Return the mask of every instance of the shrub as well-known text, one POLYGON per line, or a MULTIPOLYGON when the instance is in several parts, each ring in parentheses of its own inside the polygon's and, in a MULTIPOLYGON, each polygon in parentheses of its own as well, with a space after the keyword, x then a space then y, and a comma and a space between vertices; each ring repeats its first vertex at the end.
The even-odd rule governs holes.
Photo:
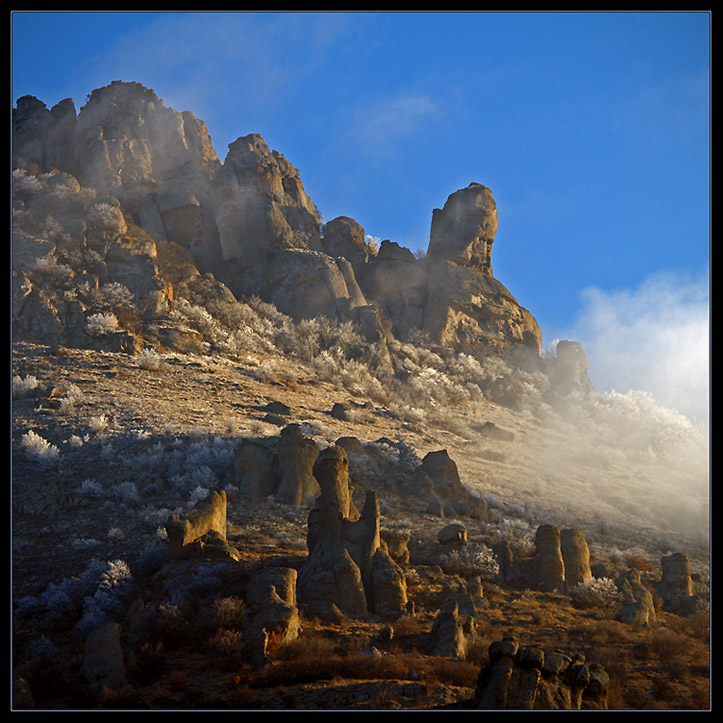
POLYGON ((615 603, 621 599, 622 595, 612 579, 608 578, 593 578, 587 583, 579 583, 570 590, 570 596, 574 604, 582 608, 605 608, 615 603))
POLYGON ((460 549, 451 551, 442 555, 440 559, 440 565, 446 574, 460 575, 461 577, 468 578, 478 575, 484 579, 491 580, 495 579, 500 570, 498 561, 494 553, 485 544, 477 545, 471 544, 460 549))
POLYGON ((21 396, 37 390, 39 388, 40 384, 35 376, 29 375, 24 378, 18 375, 12 377, 12 391, 13 395, 21 396))
POLYGON ((118 616, 122 610, 132 582, 132 576, 129 566, 122 560, 108 561, 106 568, 101 575, 98 586, 93 595, 85 598, 83 602, 83 614, 78 624, 79 630, 88 631, 118 616))
POLYGON ((48 463, 55 460, 59 454, 58 448, 50 443, 42 437, 32 430, 22 436, 21 444, 27 455, 38 462, 48 463))
POLYGON ((163 358, 155 349, 149 348, 145 348, 138 357, 138 364, 143 369, 155 371, 160 370, 163 365, 163 358))
POLYGON ((93 417, 90 420, 89 425, 92 431, 97 434, 101 434, 107 431, 109 423, 108 419, 103 414, 93 417))
POLYGON ((103 313, 99 312, 88 317, 86 324, 86 331, 92 336, 102 336, 116 332, 118 328, 118 320, 114 313, 103 313))

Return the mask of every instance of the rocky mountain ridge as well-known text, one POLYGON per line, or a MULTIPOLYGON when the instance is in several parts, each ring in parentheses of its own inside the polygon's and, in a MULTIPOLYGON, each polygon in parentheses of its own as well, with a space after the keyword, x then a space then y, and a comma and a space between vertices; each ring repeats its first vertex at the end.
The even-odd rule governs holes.
MULTIPOLYGON (((492 274, 491 255, 498 215, 491 191, 477 182, 452 194, 442 208, 434 210, 428 254, 423 258, 387 239, 376 249, 368 243, 362 225, 343 215, 326 223, 305 191, 297 170, 279 152, 270 150, 259 134, 249 134, 231 143, 225 161, 219 161, 204 123, 188 111, 180 113, 164 105, 154 92, 137 83, 117 81, 92 92, 78 114, 70 98, 49 109, 32 95, 19 98, 13 112, 13 166, 45 179, 42 198, 30 197, 20 179, 15 183, 16 215, 32 211, 38 220, 51 219, 60 226, 59 235, 73 239, 82 251, 93 245, 100 232, 111 256, 126 265, 146 266, 142 273, 133 272, 134 293, 160 316, 169 304, 168 279, 160 280, 151 265, 157 262, 153 241, 167 241, 183 249, 200 274, 210 274, 237 298, 256 295, 296 319, 320 316, 360 323, 370 341, 392 335, 403 340, 420 331, 445 346, 487 355, 513 352, 524 365, 539 366, 541 335, 535 319, 492 274), (101 231, 87 227, 88 216, 101 205, 108 207, 101 231), (127 230, 142 229, 142 242, 127 230)), ((17 233, 14 247, 28 265, 59 252, 17 233)), ((89 282, 103 284, 103 275, 86 268, 89 282)), ((20 310, 29 296, 26 289, 14 298, 20 310)), ((117 280, 109 270, 104 278, 117 280)), ((51 242, 47 232, 41 240, 51 242)))

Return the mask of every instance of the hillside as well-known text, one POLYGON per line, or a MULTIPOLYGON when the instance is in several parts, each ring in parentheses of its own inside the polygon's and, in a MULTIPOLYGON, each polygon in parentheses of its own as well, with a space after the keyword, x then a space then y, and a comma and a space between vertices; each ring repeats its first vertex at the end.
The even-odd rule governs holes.
POLYGON ((117 82, 93 92, 77 116, 71 101, 48 110, 37 99, 20 99, 14 112, 12 376, 13 638, 14 707, 48 709, 551 708, 706 709, 709 681, 708 439, 698 428, 643 395, 598 395, 588 380, 585 353, 574 341, 560 341, 554 357, 541 353, 538 324, 491 272, 497 218, 492 192, 477 182, 457 191, 434 213, 428 252, 422 260, 388 239, 375 249, 356 220, 344 217, 324 223, 291 164, 256 135, 239 138, 221 164, 200 120, 168 108, 142 85, 117 82), (494 673, 504 660, 540 674, 502 687, 494 673))

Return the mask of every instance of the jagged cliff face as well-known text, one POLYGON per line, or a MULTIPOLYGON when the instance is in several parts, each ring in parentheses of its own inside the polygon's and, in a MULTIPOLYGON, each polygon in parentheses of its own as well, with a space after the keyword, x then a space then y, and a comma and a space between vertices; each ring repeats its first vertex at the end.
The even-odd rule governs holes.
MULTIPOLYGON (((386 239, 377 252, 366 243, 364 229, 355 220, 344 216, 325 224, 304 189, 297 170, 279 153, 270 149, 258 133, 241 137, 231 144, 223 164, 218 158, 204 123, 189 112, 180 113, 165 106, 155 93, 139 84, 118 81, 92 92, 77 116, 73 100, 65 100, 50 109, 30 95, 19 99, 13 113, 13 166, 34 169, 75 181, 84 192, 116 209, 120 216, 158 240, 171 241, 187 250, 200 273, 211 273, 237 296, 258 295, 296 319, 321 315, 342 319, 376 318, 401 339, 419 328, 447 346, 498 352, 514 348, 530 349, 538 357, 542 335, 535 320, 492 275, 491 252, 497 225, 496 206, 490 190, 475 182, 451 195, 442 208, 434 211, 427 258, 416 259, 410 251, 386 239)), ((76 209, 74 217, 82 224, 82 214, 76 209)), ((55 206, 53 219, 62 211, 55 206)))

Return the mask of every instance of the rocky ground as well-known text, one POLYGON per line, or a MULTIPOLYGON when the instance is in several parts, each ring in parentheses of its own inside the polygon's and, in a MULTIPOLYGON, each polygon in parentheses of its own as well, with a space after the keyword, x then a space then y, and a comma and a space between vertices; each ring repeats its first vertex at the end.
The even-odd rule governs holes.
MULTIPOLYGON (((463 483, 488 503, 489 521, 464 520, 470 549, 481 549, 507 538, 519 549, 533 546, 536 527, 543 523, 583 528, 590 544, 591 564, 605 565, 610 578, 635 568, 651 590, 660 576, 660 556, 684 551, 697 581, 708 581, 707 539, 667 517, 638 513, 647 503, 651 480, 606 458, 602 463, 578 443, 578 463, 567 447, 555 471, 540 461, 564 430, 541 426, 540 420, 490 403, 478 423, 491 422, 505 434, 474 431, 462 408, 442 426, 404 420, 383 407, 320 379, 298 362, 259 374, 263 359, 249 363, 175 353, 151 364, 129 355, 19 343, 13 346, 13 376, 26 382, 14 389, 12 416, 13 590, 13 660, 15 677, 24 683, 14 697, 16 707, 156 709, 422 709, 470 705, 490 644, 507 636, 546 650, 566 649, 604 666, 609 678, 608 707, 626 709, 706 709, 709 704, 709 624, 706 610, 683 616, 666 611, 656 598, 656 622, 642 627, 619 621, 619 599, 581 600, 567 594, 510 586, 490 572, 452 563, 441 554, 438 532, 451 521, 430 513, 423 500, 401 496, 388 484, 377 489, 382 528, 409 536, 406 586, 414 611, 391 621, 371 614, 360 620, 327 621, 301 616, 299 637, 269 647, 270 666, 254 665, 242 641, 243 585, 241 579, 212 581, 195 607, 167 604, 125 647, 125 683, 94 692, 81 682, 88 629, 67 581, 83 580, 92 562, 124 561, 147 600, 154 555, 165 549, 162 530, 171 514, 183 511, 214 488, 227 489, 227 541, 238 551, 243 580, 261 567, 282 565, 299 570, 308 558, 306 540, 309 503, 293 506, 274 499, 250 500, 238 490, 233 461, 236 448, 244 437, 272 437, 293 421, 322 448, 350 435, 366 442, 387 439, 380 446, 400 465, 400 451, 420 459, 429 451, 445 449, 457 463, 463 483), (485 600, 474 616, 475 633, 464 656, 430 655, 429 637, 450 579, 465 580, 482 571, 485 600), (605 483, 605 495, 579 474, 590 467, 605 483), (272 401, 287 405, 284 415, 268 412, 272 401), (346 405, 346 414, 331 413, 335 403, 346 405), (630 492, 633 472, 642 485, 630 492)), ((125 631, 133 607, 128 601, 121 617, 125 631)))

